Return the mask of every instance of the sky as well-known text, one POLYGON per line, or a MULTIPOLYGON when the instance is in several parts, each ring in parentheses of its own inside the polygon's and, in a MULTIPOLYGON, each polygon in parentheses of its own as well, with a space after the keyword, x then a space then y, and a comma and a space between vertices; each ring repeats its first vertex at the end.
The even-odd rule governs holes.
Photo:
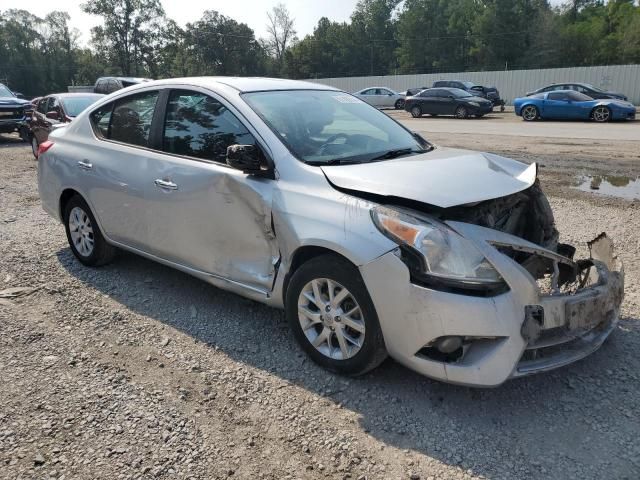
MULTIPOLYGON (((286 5, 294 19, 299 39, 311 33, 321 17, 325 16, 336 21, 345 21, 349 18, 358 0, 161 0, 167 16, 178 22, 181 26, 199 19, 205 9, 216 10, 224 15, 246 24, 253 29, 257 37, 266 37, 267 11, 280 2, 286 5)), ((66 11, 70 14, 72 26, 80 31, 80 44, 87 45, 90 39, 90 28, 100 23, 99 17, 84 14, 79 5, 86 0, 0 0, 0 10, 15 8, 23 9, 41 17, 54 10, 66 11)))

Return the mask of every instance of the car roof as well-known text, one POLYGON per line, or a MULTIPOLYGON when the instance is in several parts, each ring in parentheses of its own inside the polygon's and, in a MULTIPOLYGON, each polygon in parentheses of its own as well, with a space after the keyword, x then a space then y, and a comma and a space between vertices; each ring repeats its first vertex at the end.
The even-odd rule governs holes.
POLYGON ((99 77, 96 81, 100 80, 111 79, 115 79, 128 82, 137 83, 152 81, 154 79, 150 79, 141 77, 132 77, 112 76, 102 76, 104 77, 99 77))
POLYGON ((144 83, 145 87, 156 85, 180 85, 187 84, 209 88, 221 85, 230 87, 242 93, 262 91, 285 90, 339 90, 330 86, 309 82, 276 78, 256 77, 185 77, 183 78, 177 78, 153 81, 144 83))

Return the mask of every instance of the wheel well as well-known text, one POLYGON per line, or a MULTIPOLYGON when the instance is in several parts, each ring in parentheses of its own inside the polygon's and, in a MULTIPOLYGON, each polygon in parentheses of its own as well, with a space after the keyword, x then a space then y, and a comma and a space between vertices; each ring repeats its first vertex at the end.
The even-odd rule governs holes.
POLYGON ((80 195, 78 192, 72 189, 67 189, 63 191, 61 195, 59 204, 60 208, 60 218, 63 219, 64 214, 64 210, 67 203, 72 197, 76 195, 80 195))
POLYGON ((314 246, 304 246, 297 249, 294 253, 292 257, 289 269, 284 279, 283 288, 283 298, 286 298, 286 294, 289 282, 296 270, 305 263, 313 258, 328 254, 337 256, 351 263, 352 263, 349 259, 333 250, 324 247, 314 246))

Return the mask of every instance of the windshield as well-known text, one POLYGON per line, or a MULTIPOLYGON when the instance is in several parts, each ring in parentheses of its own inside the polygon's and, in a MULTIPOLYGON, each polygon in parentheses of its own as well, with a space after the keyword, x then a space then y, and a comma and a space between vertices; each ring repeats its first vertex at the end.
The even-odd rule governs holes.
POLYGON ((346 163, 356 163, 388 159, 415 153, 421 153, 432 147, 414 135, 382 112, 353 96, 342 92, 335 91, 294 90, 258 92, 244 94, 243 98, 281 139, 289 149, 298 159, 311 164, 320 165, 346 163))
POLYGON ((478 86, 475 83, 466 81, 467 82, 461 82, 465 87, 469 89, 475 86, 478 86))
POLYGON ((598 87, 596 87, 590 84, 584 84, 584 86, 593 90, 597 92, 601 92, 603 93, 606 91, 598 87))
POLYGON ((82 111, 102 97, 102 95, 91 95, 89 96, 78 96, 63 98, 62 101, 66 114, 70 117, 75 117, 79 115, 82 111))
POLYGON ((15 95, 5 86, 1 84, 0 85, 0 97, 14 97, 15 95))
POLYGON ((450 91, 455 97, 459 98, 463 98, 475 96, 475 95, 471 93, 464 90, 455 88, 451 88, 450 91))
POLYGON ((579 92, 571 91, 568 95, 571 100, 583 102, 584 101, 591 101, 594 99, 593 98, 585 94, 579 92))

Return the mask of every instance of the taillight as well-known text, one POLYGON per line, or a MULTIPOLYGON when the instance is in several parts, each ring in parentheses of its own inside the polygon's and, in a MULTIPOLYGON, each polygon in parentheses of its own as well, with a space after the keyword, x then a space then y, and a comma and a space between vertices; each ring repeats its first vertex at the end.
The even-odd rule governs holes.
POLYGON ((44 153, 48 151, 54 144, 54 142, 48 140, 46 141, 41 143, 38 148, 37 155, 38 158, 44 153))

